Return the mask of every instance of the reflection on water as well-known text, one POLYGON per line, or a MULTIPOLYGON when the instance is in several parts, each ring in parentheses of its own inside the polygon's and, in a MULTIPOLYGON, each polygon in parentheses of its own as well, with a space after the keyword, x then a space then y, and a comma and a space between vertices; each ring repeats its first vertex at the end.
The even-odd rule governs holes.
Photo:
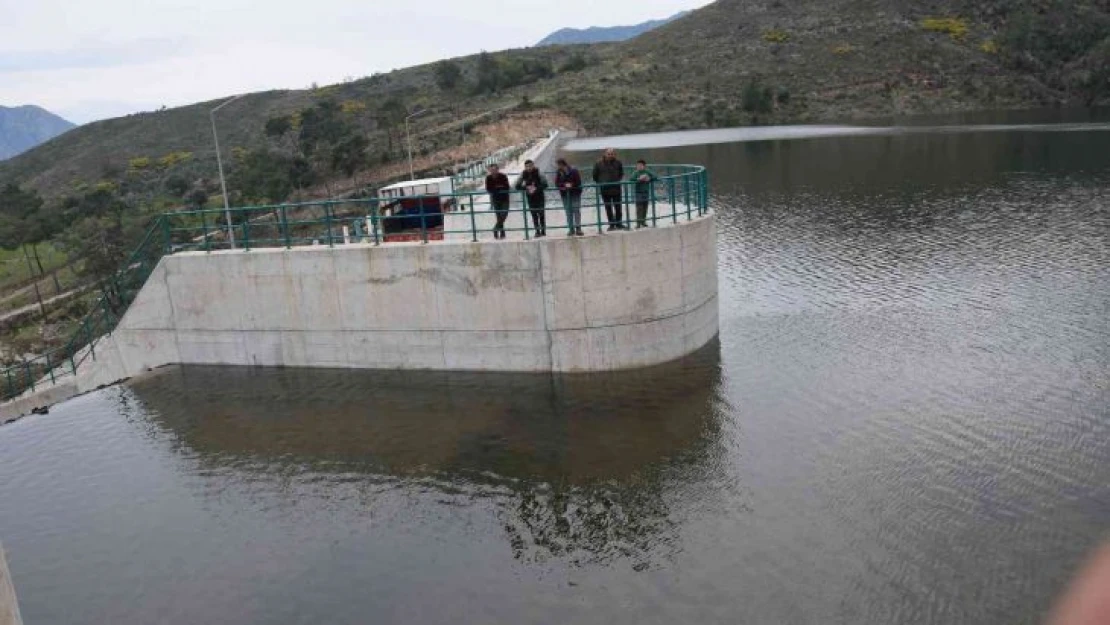
POLYGON ((631 557, 645 567, 672 524, 664 489, 699 478, 712 458, 719 411, 719 345, 714 343, 682 361, 636 371, 560 376, 503 374, 184 367, 171 368, 131 386, 142 412, 201 463, 217 469, 251 472, 258 478, 308 473, 365 474, 383 482, 410 481, 453 495, 464 489, 470 496, 495 496, 506 509, 505 529, 516 558, 569 557, 576 562, 631 557))
POLYGON ((575 485, 600 480, 625 480, 661 458, 678 457, 681 451, 706 442, 707 428, 717 400, 719 345, 675 363, 633 371, 562 376, 441 372, 412 372, 191 367, 176 367, 132 384, 132 390, 153 421, 171 431, 177 439, 194 451, 233 461, 265 462, 274 458, 345 467, 349 462, 363 470, 398 475, 467 472, 475 476, 495 475, 514 480, 566 480, 575 485))
MULTIPOLYGON (((1110 132, 1023 130, 1000 132, 915 132, 690 146, 623 154, 624 159, 707 164, 719 228, 720 342, 679 364, 611 375, 555 376, 172 368, 126 386, 99 391, 0 429, 0 526, 28 623, 606 623, 1036 623, 1086 551, 1110 529, 1110 132)), ((1030 118, 1007 114, 969 124, 1090 123, 1101 119, 1030 118)))

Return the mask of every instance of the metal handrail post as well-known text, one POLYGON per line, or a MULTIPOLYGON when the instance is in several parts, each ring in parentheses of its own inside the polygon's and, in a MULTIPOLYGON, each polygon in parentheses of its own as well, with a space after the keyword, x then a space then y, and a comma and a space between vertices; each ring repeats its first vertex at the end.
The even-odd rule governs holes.
POLYGON ((597 230, 599 234, 603 232, 601 217, 601 197, 600 190, 596 185, 593 187, 594 193, 594 197, 595 211, 597 230))
POLYGON ((674 178, 673 177, 668 179, 668 194, 670 198, 671 208, 672 224, 677 224, 677 209, 676 186, 674 178))
POLYGON ((524 228, 525 240, 530 240, 529 231, 529 210, 528 199, 525 191, 521 191, 522 197, 522 201, 521 205, 522 209, 522 216, 524 223, 524 228))
POLYGON ((426 221, 426 215, 423 195, 418 200, 420 203, 420 214, 421 226, 422 244, 428 244, 428 235, 426 221))
POLYGON ((689 175, 683 175, 683 192, 686 197, 686 221, 690 221, 690 213, 694 210, 690 204, 690 180, 689 175))
POLYGON ((331 207, 330 202, 325 205, 325 217, 328 242, 328 247, 334 247, 333 235, 332 230, 331 207))
POLYGON ((474 197, 472 193, 469 197, 469 209, 471 225, 472 242, 477 242, 478 240, 475 212, 474 211, 474 197))
POLYGON ((172 254, 172 238, 169 221, 164 215, 158 217, 159 220, 164 240, 164 253, 168 254, 172 254))
MULTIPOLYGON (((112 325, 112 320, 113 316, 109 307, 108 302, 106 298, 101 298, 101 307, 104 318, 108 325, 112 325)), ((122 299, 122 292, 121 294, 121 301, 122 299)))
POLYGON ((656 194, 655 189, 656 185, 656 181, 653 180, 650 184, 649 190, 650 192, 650 199, 652 218, 652 227, 656 227, 658 222, 656 203, 656 194))
POLYGON ((635 210, 633 205, 626 203, 626 199, 630 195, 626 193, 626 187, 630 190, 633 188, 622 181, 622 184, 618 187, 620 191, 619 206, 621 210, 622 217, 621 222, 621 226, 627 229, 630 228, 634 220, 631 211, 635 210))
POLYGON ((280 212, 281 227, 283 239, 286 249, 291 249, 291 241, 289 231, 289 227, 287 215, 287 209, 285 205, 282 205, 280 212))
POLYGON ((242 228, 242 239, 243 246, 245 251, 250 251, 250 241, 249 230, 250 218, 248 214, 241 224, 242 228))
POLYGON ((706 198, 704 179, 702 172, 696 172, 695 176, 698 206, 696 207, 699 211, 700 215, 706 198))
POLYGON ((35 390, 34 380, 30 369, 30 363, 25 359, 23 359, 25 378, 29 386, 31 391, 35 390))
POLYGON ((709 197, 708 184, 708 170, 703 168, 700 173, 702 197, 701 202, 701 214, 704 215, 708 213, 708 201, 709 197))
POLYGON ((96 357, 94 341, 92 339, 92 329, 87 325, 85 326, 86 336, 86 341, 89 347, 89 354, 95 363, 96 357))

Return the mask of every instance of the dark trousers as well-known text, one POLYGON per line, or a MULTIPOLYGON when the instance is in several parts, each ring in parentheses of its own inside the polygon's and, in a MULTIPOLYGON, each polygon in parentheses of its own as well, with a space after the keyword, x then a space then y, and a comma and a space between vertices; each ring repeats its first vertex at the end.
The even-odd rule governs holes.
POLYGON ((531 206, 530 209, 531 216, 536 235, 546 235, 546 213, 542 204, 538 206, 531 206))
POLYGON ((647 220, 647 215, 649 202, 646 200, 636 199, 636 213, 638 226, 643 227, 647 225, 646 218, 647 220))
POLYGON ((492 207, 496 216, 496 223, 493 230, 495 239, 504 239, 506 235, 504 225, 509 213, 509 205, 508 201, 495 201, 492 207))
POLYGON ((622 196, 620 188, 614 189, 602 189, 601 196, 604 203, 607 217, 610 227, 620 227, 622 220, 622 196))
POLYGON ((496 223, 493 230, 495 239, 504 239, 506 236, 504 224, 508 216, 508 210, 501 210, 495 209, 496 217, 496 223))

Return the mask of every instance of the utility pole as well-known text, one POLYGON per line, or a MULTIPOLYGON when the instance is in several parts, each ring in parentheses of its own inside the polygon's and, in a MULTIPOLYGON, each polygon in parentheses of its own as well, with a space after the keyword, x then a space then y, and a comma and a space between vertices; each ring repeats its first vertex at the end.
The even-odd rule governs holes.
POLYGON ((406 139, 407 143, 408 159, 410 174, 410 180, 415 180, 413 164, 412 149, 411 136, 409 128, 409 121, 414 118, 429 112, 427 109, 421 109, 407 116, 404 121, 405 125, 406 139))
POLYGON ((215 113, 229 104, 245 96, 247 94, 240 94, 229 99, 214 108, 210 110, 210 118, 216 154, 220 181, 224 205, 229 244, 231 249, 235 249, 235 245, 234 232, 230 212, 229 202, 224 173, 222 165, 222 160, 215 120, 215 113))
POLYGON ((32 278, 34 290, 42 318, 45 323, 46 319, 46 313, 44 303, 39 288, 38 283, 41 276, 35 276, 34 268, 30 256, 27 251, 27 245, 25 244, 20 247, 22 247, 27 263, 29 274, 32 278))

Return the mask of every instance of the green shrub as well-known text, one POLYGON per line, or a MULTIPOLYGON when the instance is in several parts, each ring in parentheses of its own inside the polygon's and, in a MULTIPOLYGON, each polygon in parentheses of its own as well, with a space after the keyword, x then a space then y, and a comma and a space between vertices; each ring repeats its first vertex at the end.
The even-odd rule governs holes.
POLYGON ((167 193, 175 197, 181 197, 189 190, 189 184, 181 175, 172 175, 167 178, 163 184, 163 187, 167 193))
POLYGON ((176 151, 159 158, 157 162, 158 167, 166 169, 187 161, 192 158, 192 153, 185 151, 176 151))
POLYGON ((589 64, 588 59, 582 53, 575 53, 560 67, 559 72, 576 72, 581 71, 587 68, 589 64))
POLYGON ((948 34, 954 41, 961 41, 965 39, 970 29, 967 20, 959 17, 935 17, 931 18, 927 18, 921 21, 921 27, 927 31, 948 34))
POLYGON ((778 29, 770 29, 762 32, 762 38, 765 42, 772 43, 782 43, 786 42, 790 39, 790 35, 786 31, 778 29))
POLYGON ((774 92, 769 86, 763 87, 757 82, 753 80, 746 85, 742 94, 742 100, 741 102, 743 110, 750 113, 769 113, 773 111, 774 105, 774 92))
POLYGON ((360 113, 367 110, 367 105, 365 102, 354 100, 345 100, 340 103, 340 111, 345 114, 351 114, 360 113))

